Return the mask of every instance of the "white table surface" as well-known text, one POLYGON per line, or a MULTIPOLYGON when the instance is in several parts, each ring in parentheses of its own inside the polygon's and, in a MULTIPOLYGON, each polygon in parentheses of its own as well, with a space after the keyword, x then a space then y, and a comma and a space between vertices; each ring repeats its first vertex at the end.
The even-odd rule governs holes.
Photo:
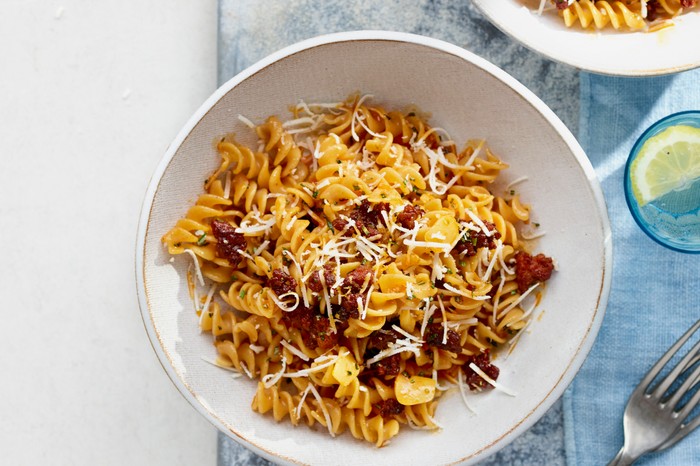
POLYGON ((141 202, 152 171, 179 128, 216 86, 216 0, 77 1, 2 0, 0 4, 0 234, 2 240, 0 290, 3 317, 0 330, 0 464, 25 465, 178 465, 213 465, 216 461, 216 431, 178 393, 160 366, 147 339, 138 308, 134 284, 134 243, 141 202))

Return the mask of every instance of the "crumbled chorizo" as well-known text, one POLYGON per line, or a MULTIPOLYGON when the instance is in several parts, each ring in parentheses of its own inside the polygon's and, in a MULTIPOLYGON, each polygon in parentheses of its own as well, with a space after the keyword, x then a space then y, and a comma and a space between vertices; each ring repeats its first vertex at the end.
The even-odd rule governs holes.
POLYGON ((414 228, 416 219, 421 216, 425 213, 423 209, 409 204, 404 209, 402 212, 398 214, 396 222, 404 228, 409 230, 414 228))
MULTIPOLYGON (((377 350, 375 354, 382 350, 386 349, 390 343, 394 343, 398 337, 398 333, 391 329, 381 329, 371 333, 368 339, 367 345, 367 349, 377 350)), ((375 355, 369 356, 365 355, 365 358, 368 359, 375 355)))
POLYGON ((368 285, 371 284, 373 273, 372 267, 365 265, 361 265, 347 274, 342 285, 344 289, 350 292, 355 293, 359 292, 363 287, 365 283, 365 280, 368 280, 368 285))
MULTIPOLYGON (((374 363, 368 368, 363 371, 362 375, 365 380, 372 377, 389 378, 397 375, 401 370, 401 358, 399 354, 395 354, 393 355, 382 359, 374 363)), ((369 360, 366 353, 365 357, 369 360)))
MULTIPOLYGON (((363 359, 368 360, 379 354, 379 352, 388 348, 390 343, 394 343, 400 335, 392 329, 385 328, 372 332, 369 337, 363 359)), ((391 377, 396 375, 400 372, 401 362, 400 354, 396 354, 380 360, 363 370, 362 374, 363 378, 368 379, 372 377, 391 377)))
POLYGON ((489 249, 494 249, 496 245, 495 241, 501 238, 501 234, 496 230, 495 225, 491 222, 484 222, 487 229, 492 232, 491 236, 487 236, 482 230, 476 231, 469 231, 469 233, 463 236, 455 246, 454 250, 461 255, 468 257, 474 256, 479 248, 486 247, 489 249))
POLYGON ((472 369, 469 367, 469 363, 473 363, 489 377, 496 382, 500 372, 499 368, 490 363, 490 355, 488 350, 483 353, 471 356, 466 362, 463 368, 467 384, 472 390, 477 389, 481 389, 491 387, 491 385, 472 369))
POLYGON ((337 334, 332 332, 329 319, 320 314, 320 309, 316 306, 305 307, 302 303, 292 311, 283 313, 282 320, 286 326, 298 329, 305 344, 309 349, 321 348, 325 350, 331 348, 337 344, 337 334))
POLYGON ((660 10, 660 6, 657 0, 649 0, 647 3, 647 14, 646 18, 648 21, 652 21, 656 20, 659 16, 660 10))
POLYGON ((380 234, 378 226, 385 223, 382 215, 382 211, 387 212, 391 209, 388 203, 382 203, 372 204, 365 199, 349 213, 349 218, 353 220, 358 231, 366 237, 370 238, 380 234))
POLYGON ((268 281, 268 284, 277 295, 280 296, 287 293, 295 291, 297 287, 297 281, 282 269, 275 269, 272 274, 272 275, 268 281))
POLYGON ((313 307, 307 307, 300 303, 294 310, 282 313, 282 320, 286 326, 300 330, 305 329, 310 329, 312 325, 312 322, 316 314, 318 309, 313 307))
POLYGON ((389 417, 393 415, 398 415, 404 412, 404 406, 400 403, 394 398, 389 398, 389 399, 378 401, 374 406, 378 412, 382 417, 389 417))
POLYGON ((362 296, 358 293, 350 293, 342 297, 341 302, 340 309, 338 312, 338 319, 345 321, 351 318, 357 319, 359 316, 360 306, 364 305, 362 296))
POLYGON ((449 329, 447 331, 447 338, 445 343, 443 343, 444 330, 443 323, 431 323, 426 329, 424 339, 425 337, 425 344, 430 347, 434 347, 455 353, 460 354, 462 349, 460 338, 459 334, 453 330, 449 329))
POLYGON ((238 265, 242 258, 240 251, 245 251, 247 244, 246 240, 243 234, 234 232, 236 228, 227 222, 216 219, 211 222, 212 232, 217 241, 216 246, 216 253, 218 257, 226 259, 234 266, 238 265))
POLYGON ((333 332, 328 318, 323 316, 317 315, 314 320, 310 332, 310 336, 314 341, 311 342, 311 346, 307 342, 307 346, 315 348, 318 347, 325 351, 332 348, 337 344, 338 338, 337 333, 333 332))
POLYGON ((345 231, 349 224, 348 220, 339 217, 332 221, 332 226, 335 232, 340 232, 345 231))
MULTIPOLYGON (((318 270, 311 274, 311 275, 305 285, 314 292, 318 293, 322 292, 323 288, 321 281, 321 271, 318 270)), ((324 265, 323 270, 323 277, 327 287, 334 285, 336 280, 335 269, 335 264, 330 263, 324 265)))
POLYGON ((520 250, 515 256, 516 266, 516 281, 518 285, 518 289, 520 293, 524 293, 529 287, 538 282, 542 282, 548 280, 551 276, 554 267, 552 259, 542 254, 534 256, 520 250))

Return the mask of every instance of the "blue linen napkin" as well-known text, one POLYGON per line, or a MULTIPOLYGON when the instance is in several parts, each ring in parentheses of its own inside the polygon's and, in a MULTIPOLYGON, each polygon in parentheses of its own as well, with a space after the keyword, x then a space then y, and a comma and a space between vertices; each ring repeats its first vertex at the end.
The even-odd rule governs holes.
MULTIPOLYGON (((624 166, 633 144, 643 131, 660 118, 679 111, 700 109, 700 69, 670 76, 650 78, 620 78, 580 73, 580 115, 579 140, 591 161, 601 182, 607 204, 613 236, 613 269, 612 286, 605 318, 591 353, 564 397, 564 408, 567 464, 571 466, 601 465, 613 458, 623 443, 622 415, 630 393, 656 361, 688 327, 700 317, 700 302, 697 291, 700 286, 700 255, 685 254, 668 250, 648 238, 635 223, 626 204, 623 187, 624 166)), ((671 449, 645 457, 638 464, 653 465, 684 465, 700 464, 700 430, 691 434, 671 449)))

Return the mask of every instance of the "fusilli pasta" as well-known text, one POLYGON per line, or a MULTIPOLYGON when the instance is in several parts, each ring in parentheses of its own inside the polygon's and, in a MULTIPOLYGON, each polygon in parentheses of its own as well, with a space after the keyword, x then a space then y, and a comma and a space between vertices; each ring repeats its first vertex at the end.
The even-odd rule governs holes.
POLYGON ((188 255, 193 262, 187 277, 202 331, 211 332, 218 355, 216 363, 260 380, 251 407, 259 413, 271 413, 275 420, 323 426, 332 436, 347 430, 355 437, 382 446, 398 433, 401 424, 418 429, 440 429, 436 416, 437 400, 453 384, 480 390, 495 384, 499 371, 491 362, 490 351, 507 342, 528 323, 533 308, 525 305, 526 299, 552 273, 553 261, 542 254, 533 257, 525 252, 516 225, 530 220, 530 208, 513 191, 498 197, 488 188, 507 166, 480 141, 471 141, 460 151, 444 130, 432 126, 414 112, 397 112, 366 104, 368 95, 336 104, 296 105, 292 119, 283 123, 274 115, 255 128, 260 143, 256 151, 225 137, 217 145, 222 163, 205 182, 205 192, 162 239, 171 255, 188 255))
POLYGON ((585 29, 601 29, 610 28, 635 31, 642 30, 657 30, 672 25, 672 19, 697 5, 697 0, 627 0, 623 1, 595 0, 539 0, 539 13, 543 11, 547 3, 552 4, 552 9, 556 9, 567 27, 579 26, 585 29))

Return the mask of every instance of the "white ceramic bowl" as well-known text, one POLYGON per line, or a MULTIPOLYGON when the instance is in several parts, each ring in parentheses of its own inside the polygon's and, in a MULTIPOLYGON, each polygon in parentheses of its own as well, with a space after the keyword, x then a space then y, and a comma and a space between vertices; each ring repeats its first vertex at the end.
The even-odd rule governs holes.
POLYGON ((136 262, 138 295, 147 332, 166 372, 188 401, 221 431, 266 458, 282 463, 335 464, 439 464, 477 461, 499 449, 533 424, 565 390, 588 353, 603 317, 609 289, 611 258, 610 234, 604 201, 592 167, 571 133, 535 95, 497 67, 458 47, 434 39, 399 33, 365 31, 324 36, 302 42, 273 54, 230 80, 211 96, 182 129, 157 168, 147 193, 138 231, 136 262), (210 335, 200 334, 185 280, 186 258, 171 262, 159 239, 183 215, 201 191, 203 181, 219 163, 213 142, 224 133, 251 134, 237 118, 238 113, 258 122, 271 113, 286 117, 288 106, 299 101, 337 101, 357 91, 374 94, 374 102, 401 108, 410 103, 433 115, 431 122, 448 130, 457 142, 481 137, 512 166, 503 177, 506 183, 526 174, 530 180, 518 185, 523 198, 534 206, 535 218, 548 232, 536 248, 557 259, 559 267, 539 308, 542 312, 506 360, 498 360, 503 384, 519 393, 513 398, 495 390, 471 397, 478 416, 470 415, 456 391, 441 398, 436 416, 445 429, 435 433, 405 429, 381 450, 346 434, 331 439, 327 432, 275 421, 250 410, 256 383, 244 377, 233 380, 229 373, 205 363, 200 357, 216 358, 210 335))
POLYGON ((538 16, 532 7, 524 6, 522 0, 474 0, 479 9, 500 29, 529 48, 553 60, 595 73, 624 76, 648 76, 669 74, 700 66, 700 47, 696 46, 700 29, 700 11, 694 10, 674 19, 675 26, 650 33, 644 32, 622 32, 609 29, 598 31, 583 30, 579 27, 567 28, 554 11, 538 16))

